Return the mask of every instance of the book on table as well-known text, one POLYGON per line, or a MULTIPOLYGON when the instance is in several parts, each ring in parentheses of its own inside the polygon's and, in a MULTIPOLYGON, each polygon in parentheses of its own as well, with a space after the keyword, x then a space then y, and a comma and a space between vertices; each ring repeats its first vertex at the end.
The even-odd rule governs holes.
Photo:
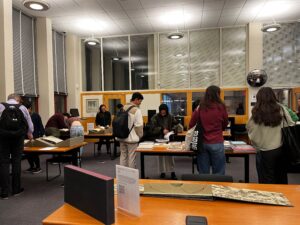
POLYGON ((146 196, 169 197, 177 198, 194 199, 204 199, 208 200, 217 199, 222 198, 220 199, 233 200, 254 203, 268 204, 273 205, 288 206, 292 206, 288 199, 282 193, 265 191, 250 189, 241 189, 227 186, 210 184, 188 183, 145 183, 143 192, 142 190, 140 194, 146 196))

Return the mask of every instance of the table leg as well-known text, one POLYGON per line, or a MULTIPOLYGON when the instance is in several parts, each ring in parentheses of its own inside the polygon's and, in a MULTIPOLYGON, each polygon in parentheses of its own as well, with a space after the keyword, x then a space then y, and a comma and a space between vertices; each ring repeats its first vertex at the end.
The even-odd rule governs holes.
POLYGON ((144 161, 144 155, 141 151, 140 155, 141 157, 140 156, 141 162, 141 179, 144 179, 145 178, 145 174, 144 161))
POLYGON ((245 169, 244 167, 245 177, 245 182, 248 183, 249 183, 249 156, 247 153, 244 157, 244 165, 245 169))
POLYGON ((80 148, 77 148, 73 150, 72 153, 72 165, 77 166, 78 166, 78 156, 80 153, 80 148))

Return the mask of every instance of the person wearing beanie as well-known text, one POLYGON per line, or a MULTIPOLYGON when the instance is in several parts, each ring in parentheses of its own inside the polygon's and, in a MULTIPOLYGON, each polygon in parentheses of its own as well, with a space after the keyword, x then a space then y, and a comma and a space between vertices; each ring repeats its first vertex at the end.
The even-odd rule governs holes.
MULTIPOLYGON (((159 107, 159 112, 151 118, 151 122, 150 129, 152 133, 153 136, 159 139, 162 139, 168 132, 172 131, 173 127, 178 124, 178 123, 170 113, 169 115, 169 110, 167 105, 162 103, 159 107)), ((161 173, 160 178, 165 178, 167 172, 171 172, 171 178, 175 180, 176 179, 177 179, 175 172, 174 162, 174 158, 171 156, 159 156, 159 169, 161 173)))

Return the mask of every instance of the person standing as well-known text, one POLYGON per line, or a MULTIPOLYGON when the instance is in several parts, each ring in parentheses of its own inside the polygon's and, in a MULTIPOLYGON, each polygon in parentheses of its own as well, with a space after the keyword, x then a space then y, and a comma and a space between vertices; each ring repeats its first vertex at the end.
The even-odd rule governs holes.
POLYGON ((282 147, 282 137, 281 128, 285 126, 293 125, 294 123, 285 107, 281 106, 277 101, 276 97, 273 91, 270 87, 262 87, 258 92, 256 96, 257 101, 252 110, 252 115, 247 124, 246 127, 248 131, 248 135, 253 145, 257 149, 256 158, 256 166, 259 183, 282 184, 287 184, 287 178, 286 157, 284 153, 284 149, 282 147), (284 116, 287 120, 287 124, 284 118, 284 116))
POLYGON ((203 128, 203 151, 197 153, 197 167, 200 174, 210 174, 210 167, 212 167, 212 173, 224 175, 225 173, 225 158, 224 147, 223 130, 227 127, 228 121, 228 115, 225 106, 220 97, 220 87, 214 86, 209 86, 206 90, 204 98, 201 102, 199 108, 193 112, 191 120, 189 124, 190 128, 196 125, 197 121, 200 120, 203 128))
POLYGON ((138 142, 139 142, 143 135, 143 118, 142 113, 139 107, 143 99, 143 95, 138 92, 136 92, 132 94, 132 96, 131 101, 124 106, 125 111, 130 108, 128 107, 134 106, 129 110, 128 115, 128 126, 129 130, 131 130, 128 137, 124 139, 117 138, 117 139, 120 143, 120 165, 132 168, 136 168, 136 155, 135 150, 138 146, 138 142))
MULTIPOLYGON (((45 130, 40 116, 38 113, 32 111, 32 103, 28 101, 26 102, 23 103, 23 104, 27 109, 31 117, 32 122, 34 127, 33 136, 34 139, 41 137, 45 134, 45 130)), ((33 173, 34 174, 41 173, 42 171, 40 166, 40 162, 39 155, 37 154, 31 153, 33 154, 27 154, 27 159, 30 166, 25 172, 33 173)))
MULTIPOLYGON (((4 111, 9 107, 19 107, 22 113, 20 116, 24 115, 23 117, 18 120, 22 123, 22 127, 20 126, 20 132, 12 132, 9 134, 7 134, 6 130, 1 130, 0 139, 0 175, 1 197, 3 199, 7 199, 9 195, 10 177, 9 173, 9 169, 10 161, 12 164, 12 188, 11 192, 14 196, 18 195, 24 191, 24 188, 21 187, 21 162, 22 152, 24 148, 24 138, 27 132, 27 136, 30 141, 33 137, 32 133, 34 129, 32 121, 28 111, 24 105, 20 105, 20 96, 16 94, 9 94, 7 99, 6 106, 4 102, 0 104, 1 125, 3 122, 7 122, 7 119, 4 119, 4 111)), ((15 109, 14 111, 18 114, 15 109)))
MULTIPOLYGON (((163 139, 165 135, 171 131, 178 123, 171 114, 169 114, 168 106, 165 104, 161 104, 159 107, 159 112, 151 118, 151 123, 150 128, 151 132, 154 137, 159 139, 163 139)), ((174 180, 178 179, 177 178, 175 173, 174 158, 171 156, 159 156, 159 169, 161 173, 159 178, 165 178, 166 176, 166 172, 171 172, 171 178, 174 180)))
MULTIPOLYGON (((99 108, 99 112, 97 113, 95 121, 96 125, 97 126, 101 126, 107 128, 111 126, 111 114, 110 112, 106 110, 106 105, 102 104, 101 104, 99 108)), ((111 152, 110 151, 110 139, 105 138, 103 139, 100 138, 98 144, 98 151, 102 150, 101 149, 102 144, 106 143, 107 153, 111 152)))

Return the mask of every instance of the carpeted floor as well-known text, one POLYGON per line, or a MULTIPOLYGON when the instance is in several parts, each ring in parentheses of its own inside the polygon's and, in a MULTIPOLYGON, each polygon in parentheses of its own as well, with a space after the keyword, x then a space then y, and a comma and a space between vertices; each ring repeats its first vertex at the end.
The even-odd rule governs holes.
MULTIPOLYGON (((25 189, 24 193, 16 197, 11 197, 7 200, 0 200, 0 225, 40 225, 42 220, 63 204, 63 187, 60 186, 63 182, 63 176, 49 182, 46 181, 45 164, 45 159, 51 156, 41 156, 41 164, 43 172, 35 175, 26 173, 22 173, 22 185, 25 189)), ((105 146, 103 146, 102 153, 96 157, 93 156, 93 145, 89 144, 85 149, 82 159, 82 167, 86 169, 113 177, 115 177, 115 165, 119 163, 119 157, 112 161, 110 158, 105 152, 106 152, 105 146)), ((226 174, 232 175, 234 179, 234 182, 240 182, 244 179, 243 175, 244 167, 242 158, 230 158, 230 163, 226 163, 226 174)), ((175 157, 176 176, 180 178, 181 174, 191 173, 192 169, 191 164, 191 158, 187 157, 175 157)), ((146 177, 153 179, 158 179, 160 174, 158 170, 152 168, 158 168, 158 161, 157 157, 148 156, 145 159, 145 165, 146 177)), ((256 183, 257 179, 254 156, 250 156, 250 182, 256 183)), ((299 174, 289 174, 289 183, 296 183, 300 184, 300 178, 299 174)), ((56 175, 58 172, 58 165, 50 165, 50 176, 56 175)), ((22 169, 23 171, 28 168, 28 164, 27 160, 22 160, 22 169)), ((139 156, 138 154, 138 167, 140 167, 139 156)), ((166 180, 171 176, 168 173, 166 180)))

